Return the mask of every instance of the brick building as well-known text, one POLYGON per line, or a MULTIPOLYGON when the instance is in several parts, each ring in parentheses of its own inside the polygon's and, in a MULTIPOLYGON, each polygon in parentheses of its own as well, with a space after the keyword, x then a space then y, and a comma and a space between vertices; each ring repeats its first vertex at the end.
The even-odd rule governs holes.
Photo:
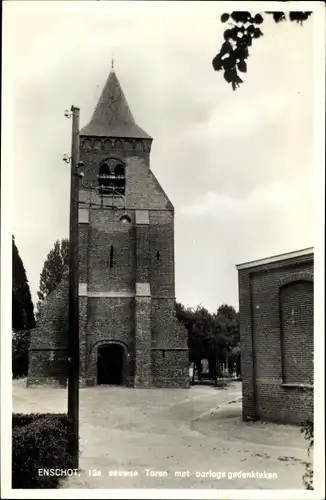
POLYGON ((313 248, 298 251, 238 265, 240 322, 242 379, 243 383, 243 419, 258 419, 283 423, 301 424, 304 420, 313 418, 313 367, 314 347, 313 338, 314 334, 313 321, 313 269, 314 265, 313 248))
MULTIPOLYGON (((97 185, 99 190, 95 191, 81 185, 79 197, 79 291, 80 375, 82 384, 93 385, 98 383, 119 384, 134 387, 189 387, 189 367, 186 329, 177 321, 175 313, 174 252, 174 208, 150 168, 151 137, 136 124, 114 70, 112 70, 104 87, 90 122, 80 132, 80 159, 83 163, 84 185, 97 185), (88 204, 102 204, 107 205, 114 203, 122 210, 102 209, 88 204), (131 222, 123 225, 119 218, 124 209, 131 222)), ((59 286, 48 297, 42 309, 40 321, 32 335, 28 384, 66 382, 68 290, 66 275, 59 286)))

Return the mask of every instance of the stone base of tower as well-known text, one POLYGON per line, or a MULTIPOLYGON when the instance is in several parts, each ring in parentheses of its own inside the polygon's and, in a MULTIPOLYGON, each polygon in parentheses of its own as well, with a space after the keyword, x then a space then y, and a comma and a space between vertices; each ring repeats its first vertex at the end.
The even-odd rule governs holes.
POLYGON ((96 379, 93 378, 81 377, 79 379, 79 388, 83 388, 92 387, 96 385, 96 379))
POLYGON ((66 269, 63 274, 63 278, 56 288, 47 296, 40 309, 40 316, 37 325, 30 333, 29 364, 27 382, 27 386, 44 385, 63 387, 67 387, 68 369, 68 313, 67 300, 69 287, 68 278, 68 270, 66 269))
MULTIPOLYGON (((148 388, 152 387, 151 378, 151 323, 150 319, 151 315, 151 297, 136 297, 135 304, 135 364, 134 387, 137 388, 148 388)), ((141 286, 146 286, 146 284, 141 284, 141 286)))
POLYGON ((50 377, 28 377, 27 379, 26 386, 29 387, 33 387, 46 386, 53 387, 66 388, 67 386, 67 379, 63 377, 60 381, 58 378, 50 377))
POLYGON ((156 349, 152 350, 152 387, 163 388, 190 388, 189 371, 189 353, 188 349, 182 349, 156 349))
POLYGON ((42 348, 42 350, 34 350, 30 349, 29 354, 29 367, 27 381, 27 387, 44 385, 58 387, 66 387, 68 375, 67 370, 67 351, 63 350, 59 351, 53 348, 42 348))

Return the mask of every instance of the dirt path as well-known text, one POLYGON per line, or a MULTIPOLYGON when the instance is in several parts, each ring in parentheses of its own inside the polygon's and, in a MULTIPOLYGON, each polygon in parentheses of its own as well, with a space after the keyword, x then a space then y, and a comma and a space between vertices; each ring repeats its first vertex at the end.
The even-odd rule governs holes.
MULTIPOLYGON (((241 418, 241 384, 235 381, 226 389, 219 389, 209 386, 195 386, 188 390, 168 389, 132 389, 100 386, 80 390, 80 474, 63 482, 62 488, 159 488, 278 489, 303 489, 302 478, 306 457, 306 443, 298 427, 261 423, 244 423, 241 418)), ((67 394, 65 390, 48 388, 28 389, 18 383, 13 392, 14 411, 66 411, 66 400, 67 394)))

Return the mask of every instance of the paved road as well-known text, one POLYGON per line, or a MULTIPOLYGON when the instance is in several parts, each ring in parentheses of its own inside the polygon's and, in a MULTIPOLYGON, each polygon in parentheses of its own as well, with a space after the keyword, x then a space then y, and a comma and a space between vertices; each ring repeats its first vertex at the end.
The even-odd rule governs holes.
MULTIPOLYGON (((257 423, 246 423, 241 420, 241 384, 235 381, 226 389, 219 389, 209 386, 195 386, 188 390, 168 389, 134 389, 100 386, 80 390, 80 439, 81 454, 80 463, 81 471, 79 476, 69 478, 62 484, 62 488, 150 488, 289 489, 303 489, 302 476, 307 458, 306 443, 297 427, 257 423), (243 473, 262 473, 262 478, 243 477, 243 473), (114 472, 130 474, 126 477, 114 476, 114 472), (265 474, 274 474, 273 478, 268 478, 265 474)), ((61 389, 26 389, 18 385, 14 391, 14 411, 66 411, 66 391, 61 389)))

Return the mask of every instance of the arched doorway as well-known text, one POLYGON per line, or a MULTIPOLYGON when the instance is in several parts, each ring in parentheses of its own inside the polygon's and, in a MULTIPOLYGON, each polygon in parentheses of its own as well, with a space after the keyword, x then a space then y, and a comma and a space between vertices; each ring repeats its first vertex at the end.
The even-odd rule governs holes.
POLYGON ((97 369, 97 384, 122 385, 123 383, 123 361, 124 351, 122 346, 118 344, 113 343, 101 346, 98 350, 97 369))

